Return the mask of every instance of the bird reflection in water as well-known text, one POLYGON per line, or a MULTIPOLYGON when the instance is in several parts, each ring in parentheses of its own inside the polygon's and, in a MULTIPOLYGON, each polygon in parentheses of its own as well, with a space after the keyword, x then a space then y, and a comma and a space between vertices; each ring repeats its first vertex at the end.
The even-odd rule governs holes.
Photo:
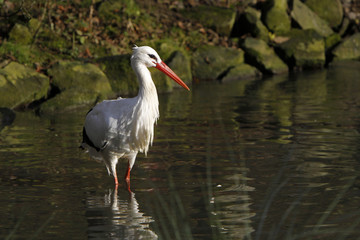
POLYGON ((109 189, 108 193, 106 193, 104 197, 98 196, 93 196, 87 199, 87 208, 86 215, 88 223, 88 239, 104 239, 108 238, 115 239, 158 239, 158 236, 149 228, 149 224, 154 221, 151 216, 147 216, 139 210, 139 205, 135 197, 135 193, 123 191, 124 195, 120 196, 118 194, 117 187, 113 190, 109 189))

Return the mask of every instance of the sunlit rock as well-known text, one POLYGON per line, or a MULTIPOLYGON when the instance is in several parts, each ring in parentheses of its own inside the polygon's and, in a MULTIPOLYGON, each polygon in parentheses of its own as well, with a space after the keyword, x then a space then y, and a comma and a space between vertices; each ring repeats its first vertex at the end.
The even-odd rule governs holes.
POLYGON ((238 65, 230 69, 222 79, 221 77, 221 81, 223 82, 231 80, 248 79, 256 78, 260 78, 262 75, 261 71, 257 69, 257 68, 245 63, 238 65))
POLYGON ((281 73, 288 72, 288 67, 275 53, 273 49, 267 43, 262 40, 253 38, 246 38, 243 44, 244 51, 247 57, 247 61, 258 67, 263 73, 277 74, 281 73))
POLYGON ((341 36, 337 33, 335 33, 325 38, 325 48, 328 49, 332 48, 333 47, 341 41, 341 36))
POLYGON ((26 45, 31 43, 32 39, 32 35, 30 32, 29 28, 23 25, 17 23, 14 26, 11 30, 9 34, 9 41, 20 44, 26 45))
POLYGON ((289 16, 287 12, 288 7, 287 2, 286 0, 273 0, 271 1, 270 2, 271 6, 269 10, 266 11, 264 21, 267 26, 272 32, 276 34, 280 34, 285 33, 289 31, 291 27, 291 21, 289 16))
POLYGON ((41 104, 40 109, 40 113, 51 113, 65 111, 72 110, 81 106, 90 106, 95 105, 99 97, 99 94, 95 92, 86 90, 81 90, 77 88, 72 88, 58 94, 54 97, 41 104))
POLYGON ((58 88, 62 91, 73 88, 84 89, 95 92, 100 93, 104 95, 111 93, 111 89, 110 85, 106 76, 96 65, 88 63, 74 62, 67 62, 63 61, 56 64, 49 70, 49 74, 52 78, 52 84, 58 88))
POLYGON ((202 24, 207 27, 211 28, 220 34, 226 36, 230 36, 230 34, 234 24, 236 16, 236 10, 231 8, 225 8, 213 6, 197 6, 199 7, 194 7, 187 10, 181 12, 186 17, 194 20, 202 24))
POLYGON ((243 63, 244 61, 244 52, 240 49, 234 49, 222 47, 210 46, 203 46, 196 51, 193 55, 192 64, 192 73, 195 80, 201 81, 221 79, 222 76, 232 68, 243 63))
POLYGON ((57 88, 60 92, 60 93, 51 98, 40 106, 40 112, 62 111, 74 108, 80 105, 93 104, 102 99, 111 96, 113 93, 109 82, 106 76, 96 65, 77 62, 59 62, 49 70, 49 74, 52 78, 52 82, 53 88, 57 88))
POLYGON ((334 49, 332 53, 334 56, 334 60, 346 60, 344 59, 351 60, 359 60, 360 58, 360 33, 357 33, 352 36, 344 40, 334 49))
POLYGON ((324 38, 318 34, 313 30, 298 30, 294 29, 288 34, 289 40, 286 41, 277 45, 282 58, 287 62, 289 66, 300 69, 305 68, 322 68, 325 63, 325 47, 324 38))
POLYGON ((329 26, 334 28, 339 26, 341 24, 343 17, 343 9, 342 4, 340 0, 306 0, 305 3, 308 7, 312 10, 320 17, 326 21, 329 25, 329 26))
POLYGON ((5 107, 12 108, 16 107, 20 105, 27 105, 35 101, 46 97, 49 89, 49 79, 44 75, 37 72, 31 68, 25 66, 16 62, 12 62, 2 69, 0 69, 0 107, 5 107))
POLYGON ((313 29, 319 34, 324 37, 326 37, 334 33, 333 32, 332 30, 329 26, 326 21, 321 18, 307 6, 304 4, 299 0, 294 0, 293 3, 293 8, 291 14, 292 18, 299 24, 301 28, 305 30, 308 29, 313 29))

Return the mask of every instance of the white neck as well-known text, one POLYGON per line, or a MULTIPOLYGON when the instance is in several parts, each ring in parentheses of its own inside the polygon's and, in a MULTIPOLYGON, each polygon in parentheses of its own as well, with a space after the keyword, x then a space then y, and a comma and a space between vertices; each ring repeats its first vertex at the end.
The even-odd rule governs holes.
POLYGON ((136 73, 139 84, 139 88, 138 97, 141 98, 152 98, 156 97, 156 101, 154 103, 158 104, 156 87, 152 79, 151 74, 148 68, 143 64, 137 61, 133 61, 131 65, 135 73, 136 73))
POLYGON ((155 85, 151 77, 150 71, 148 69, 145 65, 141 63, 136 61, 132 61, 132 67, 136 74, 138 79, 139 85, 139 92, 136 98, 137 102, 134 120, 135 131, 133 131, 133 138, 137 140, 140 149, 146 153, 148 149, 149 144, 151 144, 153 140, 154 130, 154 124, 159 117, 159 105, 157 93, 155 85), (142 136, 140 140, 139 136, 142 136))

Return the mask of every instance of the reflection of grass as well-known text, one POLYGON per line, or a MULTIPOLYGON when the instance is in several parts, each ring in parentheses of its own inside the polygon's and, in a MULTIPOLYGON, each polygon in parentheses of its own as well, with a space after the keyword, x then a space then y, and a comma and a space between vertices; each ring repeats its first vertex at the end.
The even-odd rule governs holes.
MULTIPOLYGON (((251 225, 257 227, 253 233, 244 234, 241 239, 286 239, 290 240, 301 239, 338 239, 342 240, 347 239, 355 233, 360 223, 359 210, 344 216, 336 222, 330 222, 335 225, 330 228, 326 229, 330 216, 337 213, 336 207, 340 204, 348 191, 355 182, 356 177, 351 177, 336 195, 315 222, 314 225, 305 226, 302 221, 304 216, 298 216, 301 205, 306 197, 311 197, 310 193, 314 188, 307 188, 294 199, 287 208, 279 209, 282 213, 278 220, 270 230, 265 232, 266 220, 271 217, 270 208, 275 204, 275 200, 283 189, 290 183, 289 178, 282 180, 280 184, 276 184, 275 180, 270 186, 270 190, 264 198, 264 204, 260 211, 261 215, 258 221, 253 221, 251 225), (350 218, 354 218, 353 222, 345 227, 341 224, 341 220, 349 222, 350 218)), ((194 239, 190 228, 196 228, 200 226, 194 226, 187 219, 188 215, 178 192, 176 188, 170 172, 168 178, 170 188, 169 195, 164 195, 158 192, 156 195, 155 208, 154 210, 158 220, 154 222, 155 229, 161 239, 194 239)), ((211 161, 208 161, 206 179, 198 179, 207 184, 202 184, 202 190, 197 195, 202 197, 205 202, 208 223, 211 228, 211 232, 203 233, 207 236, 211 235, 211 239, 238 239, 227 230, 243 233, 239 230, 244 226, 238 226, 239 229, 229 229, 224 218, 230 217, 222 214, 225 212, 222 208, 221 202, 217 202, 216 193, 213 188, 214 186, 211 171, 211 161)), ((280 181, 282 174, 280 170, 279 175, 274 178, 280 181)), ((247 226, 247 230, 251 229, 251 226, 247 226)))
MULTIPOLYGON (((27 212, 26 209, 20 217, 16 224, 10 233, 6 236, 5 240, 17 239, 19 236, 16 235, 19 230, 20 227, 24 220, 27 215, 27 212)), ((38 239, 39 235, 47 226, 57 213, 53 212, 52 213, 48 218, 35 232, 31 237, 25 238, 29 240, 35 239, 38 239)))
POLYGON ((156 194, 157 201, 155 201, 155 212, 159 220, 159 225, 155 221, 154 225, 156 229, 156 233, 160 236, 160 239, 193 239, 190 226, 186 220, 187 216, 185 209, 178 192, 176 189, 171 173, 169 173, 168 178, 170 189, 169 195, 166 195, 167 199, 166 201, 162 194, 158 192, 156 194))
MULTIPOLYGON (((268 216, 269 209, 274 201, 274 199, 283 187, 287 184, 289 180, 288 178, 284 180, 277 186, 273 185, 269 188, 271 189, 266 196, 262 213, 258 227, 255 233, 255 239, 263 239, 265 235, 269 239, 287 239, 291 240, 300 239, 321 239, 325 237, 331 237, 331 239, 347 239, 349 235, 354 234, 360 223, 360 216, 349 226, 345 228, 341 223, 337 224, 339 226, 332 226, 331 229, 321 229, 328 226, 325 221, 333 214, 336 214, 336 208, 349 189, 354 183, 357 177, 351 177, 349 180, 338 193, 311 229, 303 231, 300 233, 293 233, 294 230, 304 226, 299 226, 297 222, 298 220, 295 212, 298 208, 304 197, 308 196, 312 189, 313 188, 306 188, 304 192, 298 196, 283 213, 279 222, 278 221, 269 232, 263 235, 263 231, 264 223, 268 216), (290 216, 293 212, 295 215, 290 216)), ((360 210, 346 216, 342 216, 342 220, 357 216, 360 212, 360 210)), ((275 179, 274 183, 279 180, 283 172, 279 170, 279 173, 275 179)))
POLYGON ((23 221, 26 214, 27 213, 22 214, 21 216, 12 230, 5 239, 5 240, 9 240, 12 239, 13 236, 17 231, 19 227, 23 221))

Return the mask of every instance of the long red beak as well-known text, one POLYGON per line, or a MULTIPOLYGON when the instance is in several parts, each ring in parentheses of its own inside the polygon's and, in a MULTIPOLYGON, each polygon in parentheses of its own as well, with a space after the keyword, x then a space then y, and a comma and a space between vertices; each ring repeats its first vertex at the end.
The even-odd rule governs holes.
POLYGON ((163 61, 160 63, 156 64, 156 68, 158 69, 167 75, 171 78, 181 86, 189 91, 190 91, 189 87, 170 69, 163 61))

